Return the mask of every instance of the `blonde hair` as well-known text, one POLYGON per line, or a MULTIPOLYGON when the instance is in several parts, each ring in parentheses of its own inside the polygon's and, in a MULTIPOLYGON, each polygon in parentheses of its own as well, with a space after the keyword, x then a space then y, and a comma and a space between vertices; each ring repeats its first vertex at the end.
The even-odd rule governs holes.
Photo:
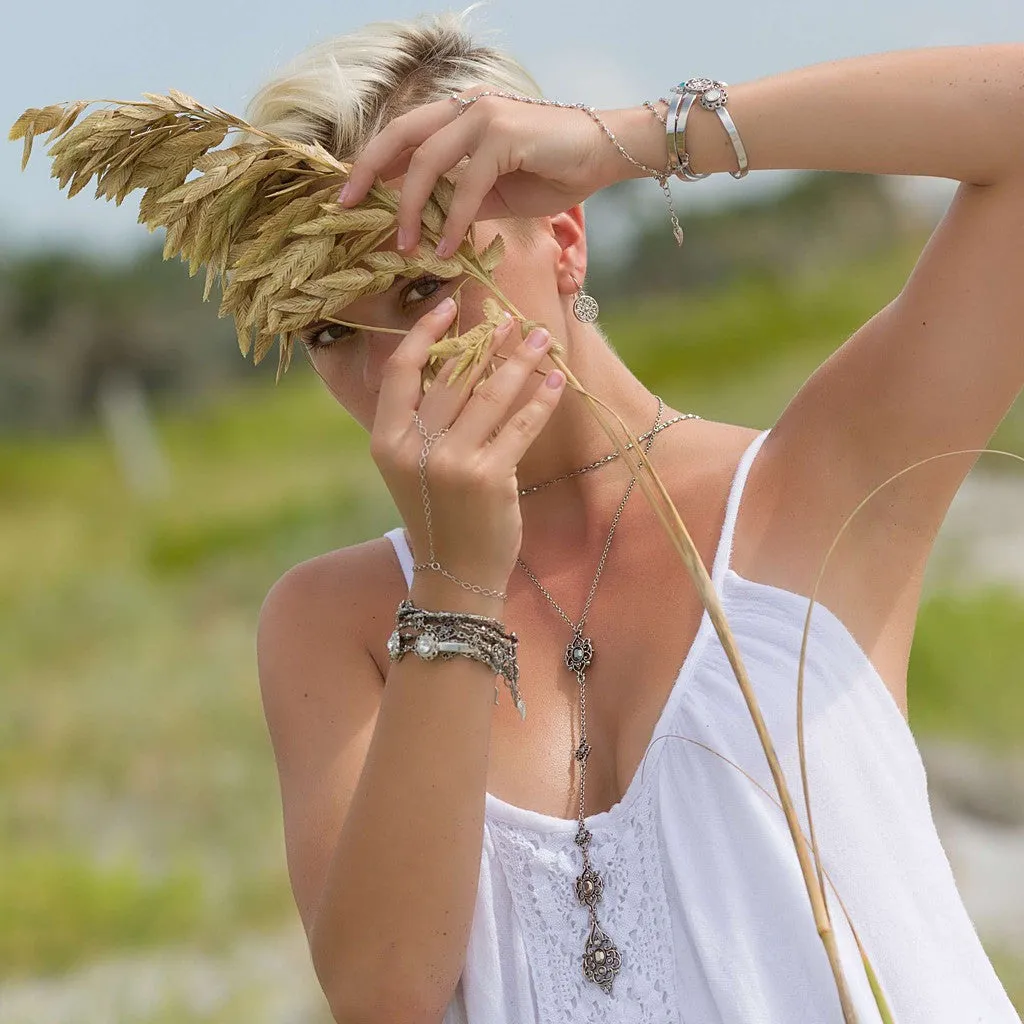
MULTIPOLYGON (((459 13, 449 11, 408 20, 377 21, 309 48, 259 89, 247 106, 247 118, 252 124, 286 138, 308 143, 317 141, 339 159, 350 162, 388 122, 407 111, 478 84, 541 99, 543 93, 534 79, 515 59, 500 50, 477 42, 465 27, 467 16, 484 2, 474 3, 459 13)), ((502 222, 523 244, 531 241, 534 218, 510 218, 502 222)))

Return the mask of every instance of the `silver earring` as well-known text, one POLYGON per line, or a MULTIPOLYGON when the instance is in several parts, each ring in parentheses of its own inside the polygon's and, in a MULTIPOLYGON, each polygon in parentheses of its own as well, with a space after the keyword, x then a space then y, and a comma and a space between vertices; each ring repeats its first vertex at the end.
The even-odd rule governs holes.
POLYGON ((578 292, 573 303, 573 314, 580 322, 593 323, 598 319, 599 307, 597 301, 591 296, 585 293, 582 287, 574 275, 570 273, 570 277, 577 286, 578 292))

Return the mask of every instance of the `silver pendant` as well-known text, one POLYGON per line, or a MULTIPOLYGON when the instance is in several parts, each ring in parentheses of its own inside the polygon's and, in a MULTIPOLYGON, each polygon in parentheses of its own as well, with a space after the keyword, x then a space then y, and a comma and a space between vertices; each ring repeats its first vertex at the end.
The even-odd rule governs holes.
POLYGON ((592 323, 597 320, 599 313, 599 309, 597 301, 591 296, 581 291, 576 297, 573 304, 573 312, 575 317, 580 321, 584 323, 592 323))
POLYGON ((582 672, 586 670, 592 662, 594 654, 594 648, 591 640, 580 633, 575 633, 572 639, 565 649, 565 664, 571 671, 582 672))
POLYGON ((621 957, 618 950, 594 919, 582 961, 585 977, 599 986, 608 994, 612 994, 612 985, 615 977, 621 969, 621 957))

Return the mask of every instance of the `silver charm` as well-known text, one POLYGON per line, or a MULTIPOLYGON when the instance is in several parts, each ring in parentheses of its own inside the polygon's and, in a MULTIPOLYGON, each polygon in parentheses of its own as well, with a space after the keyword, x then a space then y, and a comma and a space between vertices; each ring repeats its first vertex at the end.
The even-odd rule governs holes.
POLYGON ((599 985, 606 993, 611 994, 614 979, 621 969, 621 954, 594 919, 583 958, 583 973, 587 979, 599 985))
POLYGON ((566 647, 565 658, 566 666, 571 670, 577 672, 585 671, 592 662, 594 653, 592 641, 577 632, 566 647))
POLYGON ((597 320, 599 313, 599 307, 597 301, 591 296, 585 293, 575 276, 570 274, 571 278, 577 287, 578 291, 573 304, 573 315, 581 322, 592 323, 597 320))
POLYGON ((387 650, 392 661, 399 660, 401 647, 401 635, 396 629, 389 637, 387 644, 387 650))
POLYGON ((423 632, 416 638, 415 645, 416 652, 419 657, 427 660, 431 660, 437 656, 439 652, 439 644, 437 638, 431 633, 427 632, 423 632))
POLYGON ((599 874, 588 865, 584 869, 582 873, 576 880, 576 893, 578 901, 582 904, 592 908, 601 900, 603 893, 603 883, 599 874))
POLYGON ((574 316, 580 321, 586 323, 593 323, 598 319, 599 309, 598 302, 591 296, 580 292, 574 300, 573 309, 574 316))

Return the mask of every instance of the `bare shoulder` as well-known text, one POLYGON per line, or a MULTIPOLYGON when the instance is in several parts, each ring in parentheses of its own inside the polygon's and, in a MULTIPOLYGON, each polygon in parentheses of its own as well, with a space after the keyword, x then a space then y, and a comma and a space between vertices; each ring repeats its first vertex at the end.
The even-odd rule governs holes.
POLYGON ((388 539, 377 538, 306 560, 285 572, 271 587, 260 609, 256 644, 260 693, 279 775, 288 868, 295 898, 306 932, 310 932, 333 847, 349 808, 374 732, 385 680, 383 665, 366 640, 380 633, 383 623, 373 630, 377 619, 395 614, 389 596, 406 587, 388 539))
POLYGON ((395 593, 405 589, 404 580, 391 543, 384 537, 376 537, 360 543, 328 552, 297 564, 282 575, 268 591, 259 613, 258 648, 269 657, 278 647, 289 648, 315 635, 324 649, 342 647, 349 650, 379 634, 377 622, 381 615, 393 616, 395 609, 388 604, 395 593))

